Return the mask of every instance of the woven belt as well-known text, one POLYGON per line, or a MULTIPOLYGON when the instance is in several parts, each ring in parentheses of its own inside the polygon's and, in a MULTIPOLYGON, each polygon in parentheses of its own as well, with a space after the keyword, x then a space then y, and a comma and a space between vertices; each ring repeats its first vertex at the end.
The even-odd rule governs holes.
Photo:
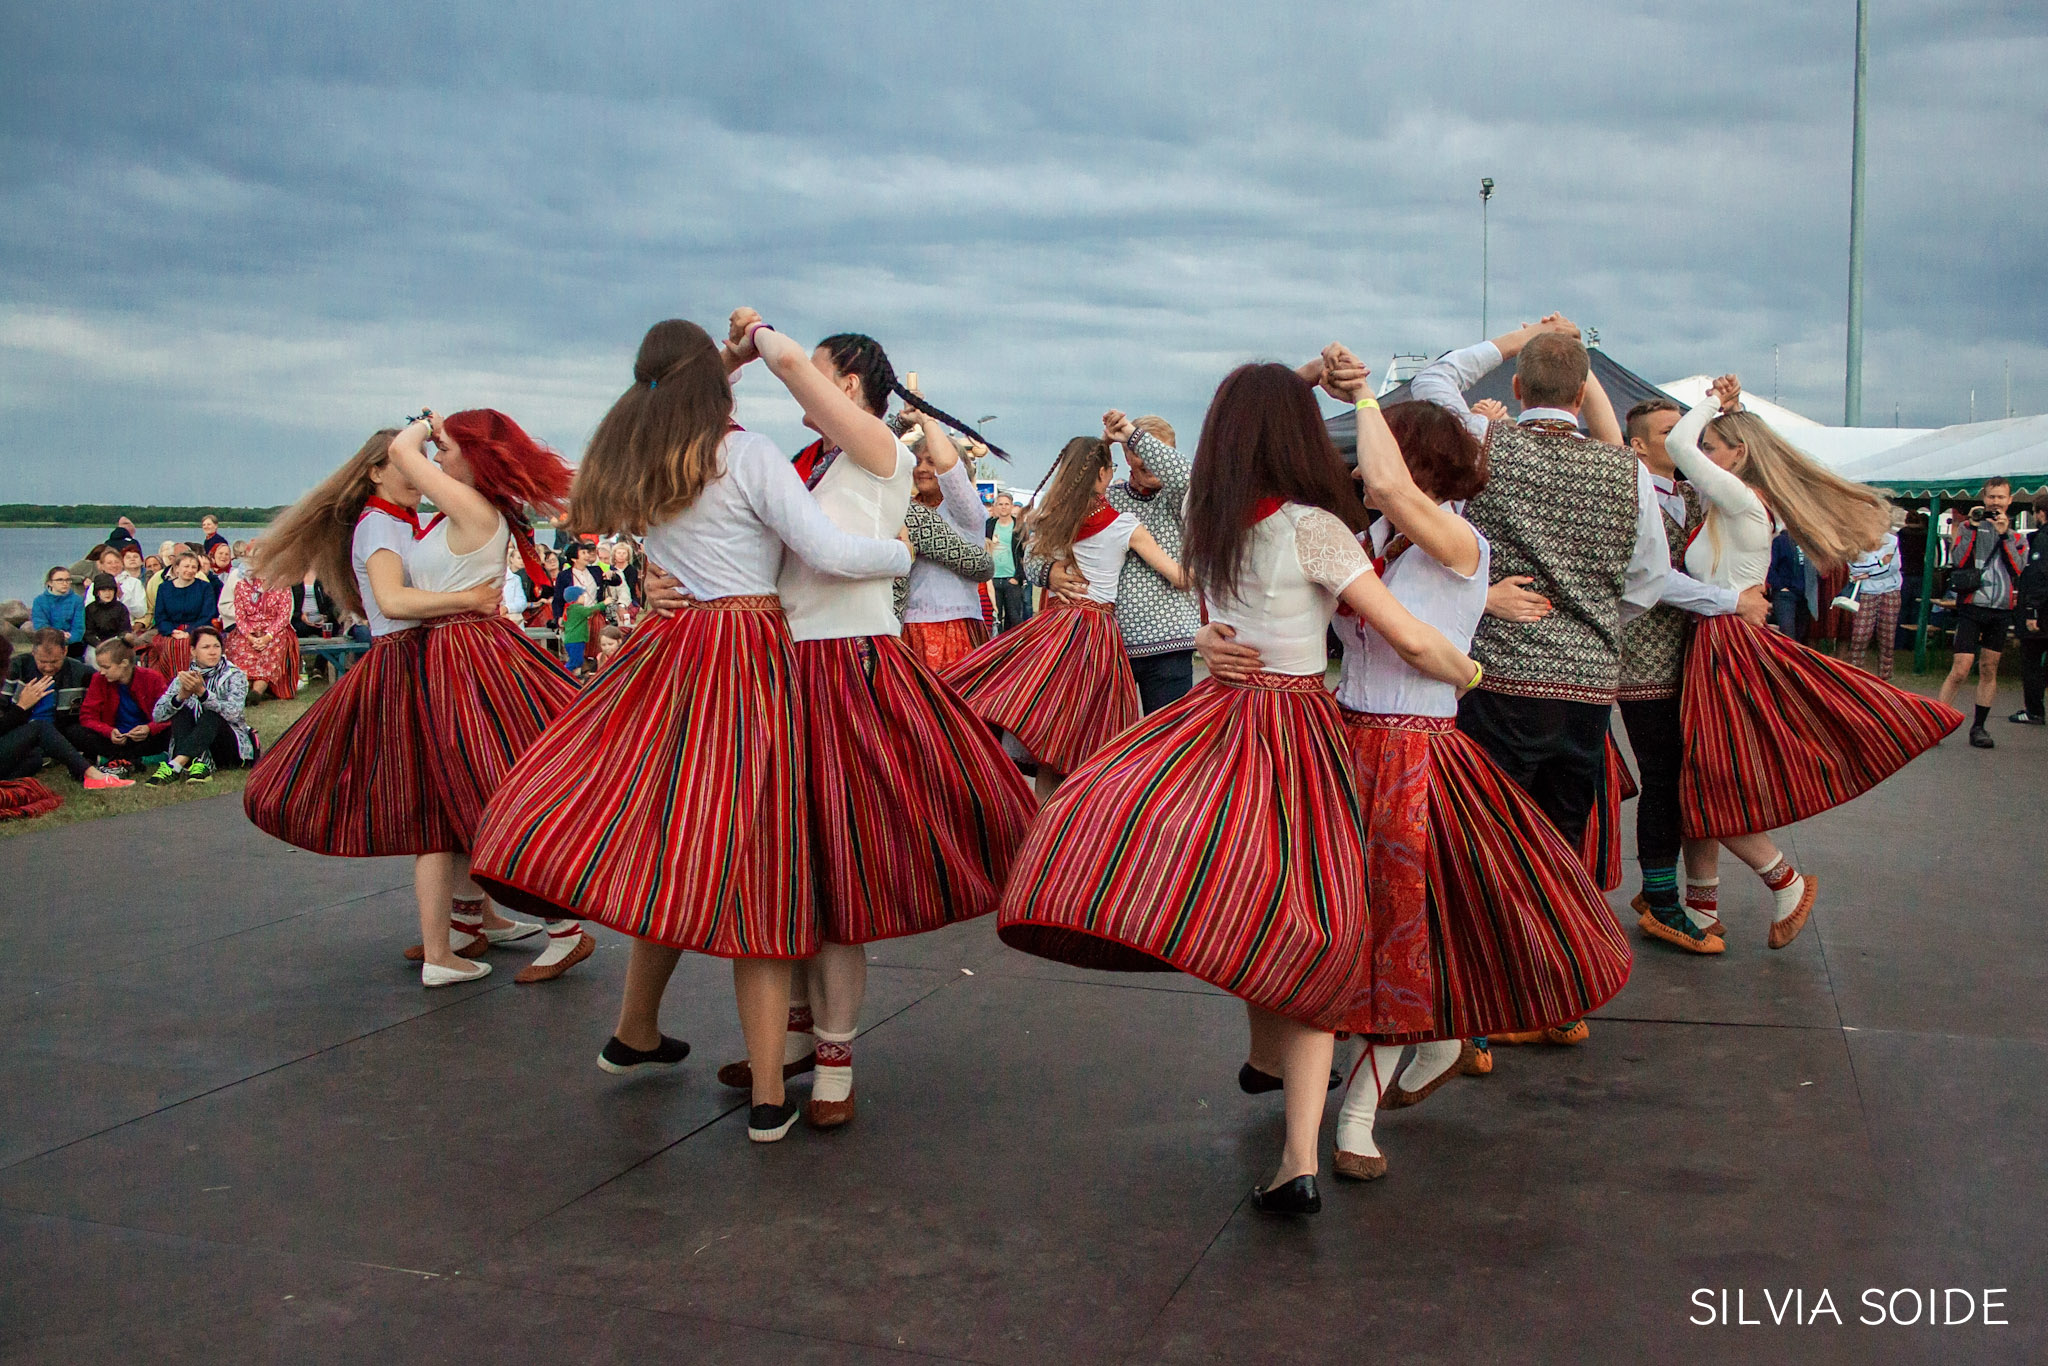
POLYGON ((682 610, 702 611, 763 611, 782 612, 783 604, 778 595, 769 594, 738 595, 706 600, 685 598, 682 604, 682 610))
POLYGON ((1347 708, 1342 713, 1345 725, 1365 729, 1392 730, 1443 733, 1456 729, 1456 718, 1397 714, 1377 714, 1354 711, 1347 708))
POLYGON ((1092 599, 1078 600, 1056 597, 1049 597, 1046 604, 1047 609, 1083 610, 1106 614, 1115 612, 1115 604, 1096 601, 1092 599))
POLYGON ((1253 670, 1232 681, 1216 677, 1215 681, 1224 685, 1266 691, 1328 693, 1322 674, 1298 675, 1253 670))

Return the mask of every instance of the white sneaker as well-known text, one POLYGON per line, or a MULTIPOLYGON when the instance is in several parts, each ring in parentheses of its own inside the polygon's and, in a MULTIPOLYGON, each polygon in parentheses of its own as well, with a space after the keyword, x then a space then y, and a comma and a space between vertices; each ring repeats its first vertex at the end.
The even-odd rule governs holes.
POLYGON ((422 985, 426 988, 435 988, 479 979, 490 974, 492 966, 487 962, 478 961, 468 964, 466 968, 447 968, 428 963, 422 963, 422 985))

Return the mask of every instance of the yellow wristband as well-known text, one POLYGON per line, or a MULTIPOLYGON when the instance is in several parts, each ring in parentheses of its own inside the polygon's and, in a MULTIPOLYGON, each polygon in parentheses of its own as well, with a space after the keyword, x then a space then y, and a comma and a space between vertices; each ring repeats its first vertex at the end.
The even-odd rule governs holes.
POLYGON ((1469 692, 1478 686, 1484 675, 1484 665, 1475 660, 1475 672, 1465 690, 1469 692))
POLYGON ((1355 405, 1356 409, 1361 411, 1369 409, 1378 410, 1380 406, 1374 396, 1368 394, 1358 400, 1355 405))

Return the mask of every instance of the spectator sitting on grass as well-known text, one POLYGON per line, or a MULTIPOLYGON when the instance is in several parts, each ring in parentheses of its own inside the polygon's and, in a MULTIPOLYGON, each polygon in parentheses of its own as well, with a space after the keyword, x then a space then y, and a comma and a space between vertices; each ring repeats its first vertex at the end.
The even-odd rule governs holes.
POLYGON ((183 781, 208 782, 218 768, 238 768, 254 762, 258 755, 257 741, 243 714, 249 685, 246 673, 225 659, 222 634, 213 626, 200 626, 190 634, 191 666, 179 673, 156 701, 151 720, 170 723, 169 757, 150 774, 151 786, 183 781))
POLYGON ((207 569, 217 588, 217 616, 225 629, 235 626, 235 609, 232 597, 235 569, 232 549, 227 542, 222 541, 213 546, 208 558, 207 569))
POLYGON ((85 645, 96 648, 101 642, 111 639, 133 644, 133 623, 129 610, 120 599, 118 587, 112 575, 102 572, 94 576, 92 582, 92 600, 84 607, 85 645))
POLYGON ((96 652, 98 671, 88 684, 79 723, 97 738, 102 767, 127 777, 147 756, 163 754, 171 724, 152 720, 156 703, 166 690, 166 680, 154 670, 138 665, 135 650, 125 642, 113 638, 98 645, 96 652))
POLYGON ((145 584, 148 574, 145 557, 138 546, 131 544, 120 549, 122 569, 116 576, 121 589, 122 601, 129 607, 132 619, 139 628, 147 628, 149 621, 149 611, 145 588, 145 584))
POLYGON ((56 566, 49 570, 44 581, 45 591, 35 598, 31 606, 31 626, 36 631, 53 629, 63 633, 67 652, 75 656, 82 656, 84 648, 84 600, 74 592, 71 572, 67 568, 56 566))
POLYGON ((68 657, 62 633, 50 627, 37 632, 33 652, 14 659, 0 688, 0 780, 32 776, 49 760, 63 764, 88 791, 132 786, 132 782, 95 766, 79 748, 80 740, 97 751, 96 740, 78 723, 90 671, 79 661, 68 657))
POLYGON ((201 554, 210 557, 216 545, 228 545, 227 539, 220 534, 218 519, 210 514, 200 518, 200 529, 202 533, 202 542, 199 548, 201 554))
POLYGON ((95 572, 113 578, 119 599, 129 612, 131 621, 137 620, 146 609, 146 601, 139 580, 131 582, 126 579, 124 555, 121 550, 109 546, 101 549, 95 560, 95 572))

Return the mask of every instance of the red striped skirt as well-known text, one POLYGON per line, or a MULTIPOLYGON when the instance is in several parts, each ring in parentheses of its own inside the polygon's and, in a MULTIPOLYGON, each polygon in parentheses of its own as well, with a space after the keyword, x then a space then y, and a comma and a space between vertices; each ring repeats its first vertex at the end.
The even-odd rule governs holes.
POLYGON ((381 637, 257 762, 245 791, 244 808, 252 822, 269 834, 308 851, 343 857, 369 857, 456 851, 462 845, 440 802, 429 770, 428 741, 419 719, 423 630, 415 628, 381 637))
POLYGON ((862 943, 926 931, 992 912, 1012 859, 1036 814, 1033 793, 990 731, 902 640, 892 636, 800 641, 794 649, 806 714, 812 866, 827 941, 862 943))
POLYGON ((1605 743, 1605 774, 1584 834, 1581 854, 1584 865, 1603 892, 1617 889, 1622 883, 1622 804, 1638 795, 1639 787, 1610 731, 1605 743))
POLYGON ((1612 998, 1628 980, 1631 952, 1601 892, 1545 814, 1450 719, 1344 713, 1362 797, 1369 803, 1368 872, 1372 908, 1374 977, 1370 1007, 1345 1026, 1388 1042, 1413 1042, 1528 1030, 1579 1019, 1612 998), (1417 805, 1425 811, 1418 833, 1417 805))
POLYGON ((1369 1001, 1373 960, 1364 853, 1367 832, 1340 715, 1320 676, 1262 675, 1241 687, 1208 679, 1177 702, 1142 719, 1068 777, 1035 822, 1004 887, 998 933, 1013 948, 1076 966, 1121 971, 1183 971, 1282 1016, 1328 1031, 1345 1027, 1369 1001))
POLYGON ((167 682, 174 678, 176 674, 189 668, 192 656, 189 636, 179 637, 166 633, 158 635, 148 648, 145 663, 164 677, 167 682))
POLYGON ((0 820, 34 818, 58 809, 62 804, 62 797, 37 779, 22 778, 0 781, 0 820))
POLYGON ((1963 723, 1963 714, 1800 645, 1777 632, 1750 626, 1732 615, 1701 619, 1686 655, 1681 703, 1684 744, 1680 783, 1684 833, 1691 839, 1773 831, 1845 803, 1881 782, 1963 723))
POLYGON ((508 617, 465 614, 436 620, 426 626, 419 694, 430 772, 447 817, 466 848, 473 843, 487 802, 544 728, 578 696, 577 685, 562 666, 508 617))
POLYGON ((1023 627, 1002 634, 957 662, 942 675, 975 713, 987 722, 1015 735, 1033 758, 1067 775, 1141 717, 1139 693, 1116 625, 1113 604, 1050 599, 1023 627))
POLYGON ((709 601, 639 625, 613 660, 541 734, 489 801, 472 856, 472 876, 504 904, 542 915, 582 917, 646 940, 723 957, 793 958, 814 955, 820 943, 806 821, 803 721, 793 652, 778 598, 750 595, 709 601))
POLYGON ((954 619, 945 621, 905 623, 902 639, 930 671, 940 674, 990 639, 989 628, 979 619, 954 619))

